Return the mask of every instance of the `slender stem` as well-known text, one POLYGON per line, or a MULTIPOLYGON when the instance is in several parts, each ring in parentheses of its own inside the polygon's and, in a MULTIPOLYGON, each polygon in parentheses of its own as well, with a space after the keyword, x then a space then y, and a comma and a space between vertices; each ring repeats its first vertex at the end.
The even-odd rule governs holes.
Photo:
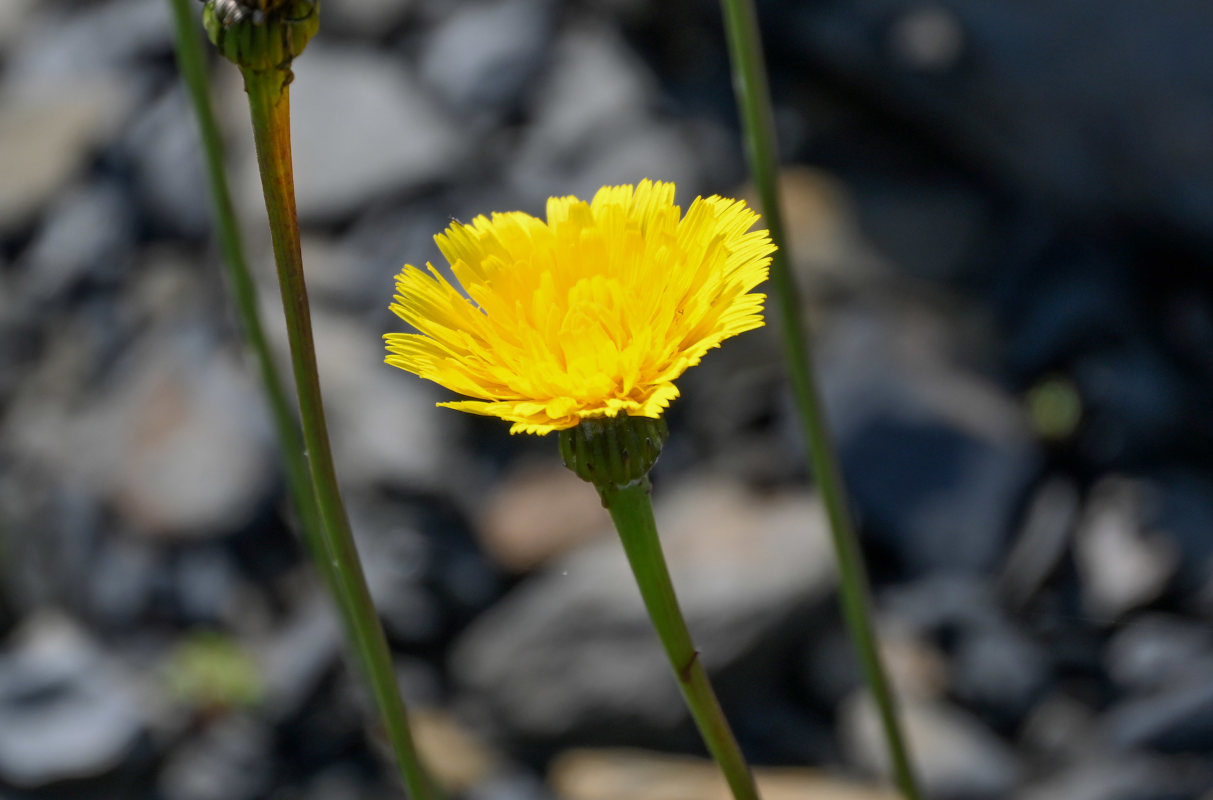
POLYGON ((875 699, 887 741, 895 780, 906 800, 918 800, 921 796, 897 716, 895 698, 882 664, 871 620, 870 588, 847 501, 845 487, 815 381, 801 313, 801 301, 789 264, 788 247, 778 195, 777 148, 757 17, 752 0, 721 0, 733 70, 733 78, 749 161, 767 226, 778 249, 773 258, 771 273, 780 319, 785 361, 814 474, 827 511, 839 567, 842 608, 861 661, 866 680, 875 699))
POLYGON ((302 261, 295 201, 290 141, 289 70, 256 71, 243 69, 254 133, 258 161, 269 218, 296 383, 305 445, 318 508, 323 522, 324 542, 346 625, 380 711, 408 793, 415 800, 429 800, 439 795, 425 774, 415 748, 396 680, 390 653, 366 583, 339 490, 327 430, 319 381, 302 261))
POLYGON ((320 519, 305 459, 301 434, 284 385, 274 363, 259 314, 255 285, 248 268, 223 166, 221 139, 209 95, 200 34, 190 8, 190 0, 168 0, 174 16, 176 50, 179 67, 199 123, 214 218, 222 257, 235 306, 246 341, 255 358, 283 459, 287 486, 300 521, 303 538, 314 560, 326 562, 320 519))
POLYGON ((720 767, 736 800, 758 800, 759 796, 752 774, 728 724, 693 644, 678 603, 662 551, 650 500, 648 478, 604 491, 602 497, 618 531, 650 617, 666 652, 687 705, 710 753, 720 767))

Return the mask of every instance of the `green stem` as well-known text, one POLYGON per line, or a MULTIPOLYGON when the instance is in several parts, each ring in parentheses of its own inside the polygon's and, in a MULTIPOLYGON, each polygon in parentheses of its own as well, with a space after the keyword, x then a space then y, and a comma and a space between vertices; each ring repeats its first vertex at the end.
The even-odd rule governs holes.
POLYGON ((259 313, 255 285, 245 259, 243 245, 223 167, 221 139, 209 95, 200 34, 190 10, 190 0, 168 0, 174 16, 176 50, 179 67, 198 120, 213 211, 222 258, 236 309, 247 344, 254 354, 284 463, 287 486, 299 518, 304 541, 314 560, 326 561, 319 515, 308 472, 300 431, 281 378, 274 364, 259 313))
POLYGON ((844 484, 814 378, 811 358, 801 312, 801 302, 790 266, 778 191, 778 160, 771 105, 755 9, 752 0, 721 0, 733 71, 733 77, 749 163, 767 226, 778 250, 774 255, 770 271, 780 317, 785 363, 802 425, 813 473, 826 508, 838 561, 842 608, 861 661, 865 678, 876 701, 889 749, 895 781, 906 800, 918 800, 921 796, 897 716, 895 698, 884 670, 873 629, 869 583, 847 501, 844 484))
POLYGON ((323 525, 324 544, 346 625, 382 716, 407 791, 414 800, 429 800, 439 795, 424 772, 417 755, 396 680, 388 646, 367 586, 338 487, 322 401, 301 254, 295 202, 290 137, 289 87, 290 70, 256 71, 242 68, 249 101, 257 155, 277 265, 306 448, 315 495, 323 525))
POLYGON ((604 502, 615 524, 650 617, 668 657, 685 700, 710 753, 720 767, 736 800, 758 800, 759 796, 752 774, 734 737, 695 649, 678 603, 662 551, 650 500, 648 478, 642 478, 626 485, 601 491, 604 502))

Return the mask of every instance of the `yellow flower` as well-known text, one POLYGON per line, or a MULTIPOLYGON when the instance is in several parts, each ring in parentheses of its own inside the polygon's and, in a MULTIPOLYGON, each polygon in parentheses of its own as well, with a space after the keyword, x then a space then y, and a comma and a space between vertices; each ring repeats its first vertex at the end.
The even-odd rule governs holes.
POLYGON ((759 217, 742 202, 719 197, 697 198, 682 218, 670 183, 644 181, 637 186, 603 187, 589 204, 574 197, 549 198, 546 222, 519 211, 480 216, 467 225, 456 222, 435 239, 466 296, 427 263, 428 272, 406 265, 398 277, 392 310, 419 333, 387 333, 388 363, 475 399, 438 404, 466 412, 499 417, 514 423, 510 431, 543 434, 576 426, 582 419, 626 415, 656 418, 679 393, 673 381, 724 339, 761 326, 764 295, 750 291, 766 279, 773 246, 766 230, 749 231, 759 217))

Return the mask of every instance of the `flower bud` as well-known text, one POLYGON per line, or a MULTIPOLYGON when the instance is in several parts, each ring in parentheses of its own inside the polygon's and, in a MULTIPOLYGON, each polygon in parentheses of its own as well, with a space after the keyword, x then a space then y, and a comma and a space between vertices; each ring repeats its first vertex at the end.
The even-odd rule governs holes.
POLYGON ((209 37, 224 56, 243 69, 259 72, 275 70, 288 70, 293 59, 301 53, 319 27, 318 0, 208 0, 204 6, 203 21, 209 37))

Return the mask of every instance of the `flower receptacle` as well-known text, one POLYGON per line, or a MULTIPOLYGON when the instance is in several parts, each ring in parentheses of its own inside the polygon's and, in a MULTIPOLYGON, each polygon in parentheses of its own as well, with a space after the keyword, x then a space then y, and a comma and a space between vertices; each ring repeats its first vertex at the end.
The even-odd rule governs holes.
POLYGON ((657 460, 668 435, 668 428, 664 419, 621 415, 614 417, 586 419, 575 427, 559 431, 559 445, 564 464, 582 479, 593 484, 606 501, 607 493, 645 478, 657 460))

